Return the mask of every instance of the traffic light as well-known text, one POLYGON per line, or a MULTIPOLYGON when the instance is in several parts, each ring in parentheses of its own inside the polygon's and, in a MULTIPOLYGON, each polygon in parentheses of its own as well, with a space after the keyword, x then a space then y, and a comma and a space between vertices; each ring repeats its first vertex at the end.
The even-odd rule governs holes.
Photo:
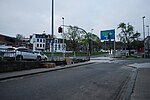
POLYGON ((58 33, 62 33, 62 28, 60 27, 58 27, 58 33))

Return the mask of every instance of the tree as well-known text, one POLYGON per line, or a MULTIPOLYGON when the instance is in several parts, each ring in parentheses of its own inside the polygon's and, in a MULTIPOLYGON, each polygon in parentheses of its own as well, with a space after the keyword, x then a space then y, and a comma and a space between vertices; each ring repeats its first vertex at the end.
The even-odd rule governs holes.
POLYGON ((16 39, 21 40, 25 37, 22 36, 24 35, 18 34, 16 35, 16 39))
POLYGON ((126 50, 126 45, 129 50, 129 55, 131 55, 131 51, 130 53, 131 49, 130 46, 131 48, 131 43, 133 42, 136 37, 134 37, 135 35, 134 31, 134 27, 128 23, 129 24, 121 23, 118 25, 118 29, 122 30, 121 31, 118 36, 121 42, 123 42, 125 44, 125 48, 126 50))
POLYGON ((81 43, 82 44, 82 48, 84 48, 89 49, 90 54, 92 54, 92 52, 96 51, 94 50, 98 51, 100 44, 101 41, 100 40, 98 36, 94 34, 93 34, 90 32, 88 32, 85 36, 81 43), (89 48, 87 48, 87 47, 88 47, 89 48))
POLYGON ((92 46, 91 45, 92 48, 93 53, 96 49, 97 52, 99 49, 99 48, 101 41, 99 37, 97 35, 93 34, 91 36, 92 40, 91 38, 92 42, 91 40, 92 46))
POLYGON ((141 34, 142 33, 136 32, 133 36, 132 38, 135 40, 131 43, 131 47, 135 49, 136 50, 137 50, 142 47, 143 47, 143 44, 140 40, 139 42, 139 38, 141 34))
POLYGON ((20 46, 22 41, 24 37, 23 35, 19 34, 17 34, 16 37, 16 42, 15 40, 16 44, 16 45, 20 46))
POLYGON ((67 41, 68 39, 69 41, 69 45, 72 49, 74 53, 74 58, 76 56, 75 53, 77 50, 78 52, 79 44, 81 44, 81 43, 84 38, 86 34, 85 31, 84 31, 80 28, 76 26, 70 26, 69 25, 68 30, 65 34, 64 32, 64 35, 67 41))

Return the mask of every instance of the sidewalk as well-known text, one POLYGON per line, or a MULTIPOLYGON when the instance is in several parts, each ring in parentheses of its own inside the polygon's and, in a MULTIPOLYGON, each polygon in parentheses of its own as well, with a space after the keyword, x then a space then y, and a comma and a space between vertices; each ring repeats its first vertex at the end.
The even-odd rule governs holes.
POLYGON ((0 80, 4 80, 7 79, 20 77, 30 75, 41 73, 53 71, 65 69, 69 68, 76 67, 89 64, 93 64, 93 62, 84 62, 82 63, 78 63, 70 65, 63 66, 61 67, 62 66, 57 66, 54 68, 40 68, 28 70, 19 71, 11 72, 4 73, 0 73, 0 80))
POLYGON ((138 73, 137 78, 135 84, 135 86, 133 92, 131 96, 131 100, 150 100, 150 68, 140 68, 139 70, 138 68, 138 73))
POLYGON ((137 68, 138 73, 137 76, 136 81, 135 79, 135 84, 132 95, 131 96, 131 100, 150 100, 150 63, 142 63, 140 64, 136 63, 134 64, 128 65, 135 68, 137 68))

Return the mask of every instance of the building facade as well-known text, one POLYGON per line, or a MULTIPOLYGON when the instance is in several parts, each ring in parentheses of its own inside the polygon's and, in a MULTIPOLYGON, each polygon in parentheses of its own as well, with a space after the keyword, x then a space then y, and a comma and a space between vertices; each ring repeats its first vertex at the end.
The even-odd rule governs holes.
MULTIPOLYGON (((51 52, 52 51, 52 47, 51 46, 52 40, 51 35, 47 35, 43 33, 44 34, 34 34, 31 36, 30 37, 30 42, 33 46, 33 51, 38 50, 38 51, 51 52)), ((63 44, 63 39, 55 37, 54 38, 54 52, 62 52, 66 51, 66 43, 63 44)))

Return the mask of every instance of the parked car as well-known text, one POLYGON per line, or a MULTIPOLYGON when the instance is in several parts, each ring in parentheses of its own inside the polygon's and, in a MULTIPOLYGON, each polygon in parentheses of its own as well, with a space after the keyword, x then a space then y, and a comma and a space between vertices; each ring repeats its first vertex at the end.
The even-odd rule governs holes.
POLYGON ((12 47, 7 48, 3 49, 3 59, 10 60, 14 60, 16 55, 16 48, 12 47))
POLYGON ((48 57, 42 52, 38 51, 34 51, 39 57, 40 55, 40 59, 46 61, 48 60, 48 57))
POLYGON ((30 49, 26 48, 19 48, 5 52, 4 57, 4 59, 14 59, 19 61, 20 59, 20 61, 23 60, 34 60, 41 61, 42 56, 41 55, 34 52, 30 49))
POLYGON ((18 48, 16 51, 16 60, 35 60, 40 61, 41 60, 40 56, 39 56, 30 49, 26 48, 18 48))
POLYGON ((11 46, 1 45, 0 46, 0 60, 3 60, 4 58, 4 53, 5 55, 9 53, 10 57, 11 56, 15 53, 14 49, 15 51, 15 48, 11 46))

